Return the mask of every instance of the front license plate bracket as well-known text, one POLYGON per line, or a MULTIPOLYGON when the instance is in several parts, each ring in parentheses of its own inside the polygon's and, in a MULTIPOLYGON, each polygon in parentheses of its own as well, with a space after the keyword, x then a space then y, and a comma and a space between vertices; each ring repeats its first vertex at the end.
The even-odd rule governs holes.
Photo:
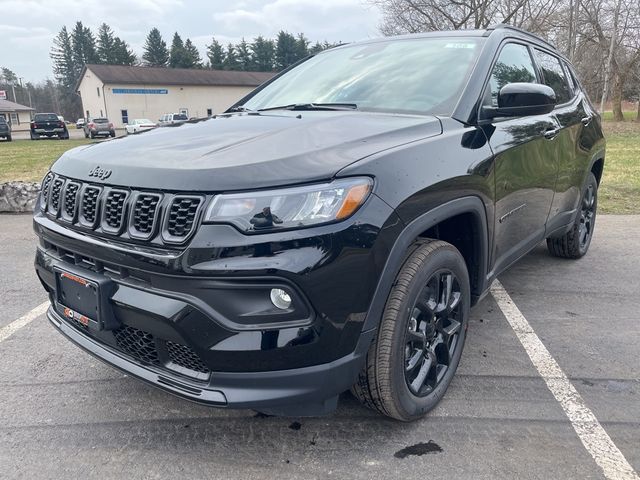
POLYGON ((71 318, 94 330, 111 330, 121 326, 114 316, 109 300, 117 288, 116 284, 108 278, 88 271, 79 271, 66 268, 54 267, 54 272, 56 287, 56 301, 63 308, 63 313, 67 318, 71 318))

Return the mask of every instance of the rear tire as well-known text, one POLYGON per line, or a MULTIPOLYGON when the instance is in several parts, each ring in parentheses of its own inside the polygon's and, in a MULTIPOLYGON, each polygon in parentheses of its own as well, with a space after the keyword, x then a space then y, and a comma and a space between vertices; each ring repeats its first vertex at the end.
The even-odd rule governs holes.
POLYGON ((420 418, 437 405, 451 382, 460 360, 465 341, 470 305, 470 286, 466 264, 460 252, 451 244, 436 240, 427 240, 414 243, 411 252, 397 276, 388 298, 377 334, 367 354, 365 366, 351 390, 364 405, 392 418, 403 421, 410 421, 420 418))
POLYGON ((31 132, 30 133, 30 139, 33 140, 38 140, 39 138, 40 137, 33 134, 35 133, 31 132))
POLYGON ((554 256, 563 258, 576 259, 580 258, 586 254, 589 248, 592 239, 595 226, 597 207, 597 195, 598 185, 597 180, 591 171, 587 178, 581 194, 581 201, 578 213, 571 229, 565 234, 559 237, 547 238, 547 246, 550 253, 554 256))
POLYGON ((10 135, 9 134, 6 138, 7 141, 10 142, 12 141, 12 136, 10 135))

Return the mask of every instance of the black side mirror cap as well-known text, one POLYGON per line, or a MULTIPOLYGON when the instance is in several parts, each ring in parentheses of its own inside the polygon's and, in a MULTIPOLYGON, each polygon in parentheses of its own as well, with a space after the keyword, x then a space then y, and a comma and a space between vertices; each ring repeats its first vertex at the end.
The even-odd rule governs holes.
POLYGON ((529 116, 549 113, 556 107, 556 96, 553 89, 545 85, 534 83, 509 83, 501 88, 498 95, 498 107, 483 107, 482 111, 484 118, 529 116))

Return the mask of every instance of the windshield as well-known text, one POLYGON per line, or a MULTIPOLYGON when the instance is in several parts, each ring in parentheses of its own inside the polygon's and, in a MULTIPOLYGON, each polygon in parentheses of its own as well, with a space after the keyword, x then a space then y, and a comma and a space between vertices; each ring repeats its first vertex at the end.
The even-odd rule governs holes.
POLYGON ((110 121, 106 118, 96 118, 92 120, 94 121, 92 122, 97 123, 107 123, 110 121))
POLYGON ((151 120, 147 119, 138 119, 134 121, 139 124, 152 124, 153 122, 151 120))
POLYGON ((36 114, 34 117, 34 121, 41 121, 39 122, 48 121, 59 121, 58 116, 54 114, 36 114))
POLYGON ((173 117, 174 120, 187 120, 187 116, 183 114, 175 114, 173 117))
POLYGON ((296 104, 315 104, 344 103, 357 104, 357 109, 451 115, 474 64, 484 39, 479 37, 423 38, 399 39, 341 47, 316 55, 285 74, 264 88, 244 104, 246 108, 254 110, 296 104))

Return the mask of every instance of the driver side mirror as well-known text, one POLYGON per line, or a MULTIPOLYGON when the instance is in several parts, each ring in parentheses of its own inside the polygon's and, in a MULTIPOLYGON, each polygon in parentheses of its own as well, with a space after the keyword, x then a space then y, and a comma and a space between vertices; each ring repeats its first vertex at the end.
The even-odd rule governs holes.
POLYGON ((552 111, 556 104, 556 96, 554 90, 550 87, 545 85, 534 83, 509 83, 501 88, 498 95, 498 107, 490 107, 486 106, 482 108, 484 118, 507 117, 515 117, 546 114, 552 111))

